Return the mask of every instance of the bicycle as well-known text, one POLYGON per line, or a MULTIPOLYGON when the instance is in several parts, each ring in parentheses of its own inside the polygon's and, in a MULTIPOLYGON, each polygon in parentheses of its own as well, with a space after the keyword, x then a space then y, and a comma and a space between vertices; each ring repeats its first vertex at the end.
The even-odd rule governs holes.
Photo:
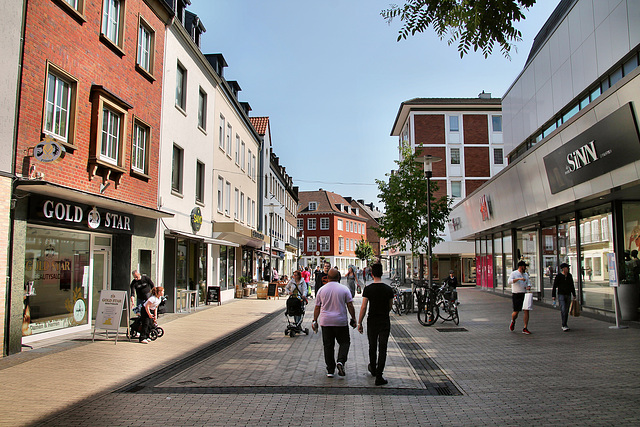
POLYGON ((415 288, 415 292, 418 308, 417 316, 419 323, 425 326, 431 326, 437 321, 439 314, 439 308, 436 302, 438 286, 435 283, 430 286, 426 286, 421 284, 415 288))
POLYGON ((443 321, 452 321, 457 325, 459 325, 459 318, 457 298, 457 291, 446 283, 444 283, 438 290, 436 302, 438 310, 438 315, 443 321))
POLYGON ((410 291, 400 288, 397 284, 392 285, 394 295, 392 307, 392 311, 398 315, 407 314, 411 311, 410 295, 410 291))

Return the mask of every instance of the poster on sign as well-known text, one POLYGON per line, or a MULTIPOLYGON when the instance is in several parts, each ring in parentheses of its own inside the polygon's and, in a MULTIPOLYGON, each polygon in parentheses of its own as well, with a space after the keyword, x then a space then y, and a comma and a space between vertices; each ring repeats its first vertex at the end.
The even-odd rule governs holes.
POLYGON ((127 292, 125 291, 111 290, 101 290, 99 299, 97 312, 94 327, 93 337, 94 339, 96 330, 105 330, 108 338, 108 330, 116 331, 115 337, 115 341, 117 344, 118 332, 120 327, 123 311, 129 312, 129 308, 124 305, 128 305, 127 292))

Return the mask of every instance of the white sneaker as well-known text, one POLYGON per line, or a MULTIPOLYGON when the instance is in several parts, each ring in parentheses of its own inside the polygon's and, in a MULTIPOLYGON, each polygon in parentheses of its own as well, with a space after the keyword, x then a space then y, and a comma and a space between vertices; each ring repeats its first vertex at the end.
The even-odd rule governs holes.
POLYGON ((563 325, 562 329, 565 333, 566 332, 570 330, 568 327, 564 327, 563 325))

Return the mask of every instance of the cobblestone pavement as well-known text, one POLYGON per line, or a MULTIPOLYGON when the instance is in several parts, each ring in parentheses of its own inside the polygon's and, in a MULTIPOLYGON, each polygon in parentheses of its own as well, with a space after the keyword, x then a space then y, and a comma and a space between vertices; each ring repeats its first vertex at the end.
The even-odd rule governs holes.
MULTIPOLYGON (((9 424, 118 426, 123 425, 199 425, 250 426, 439 425, 638 425, 640 421, 640 329, 611 329, 609 323, 584 317, 569 319, 570 332, 561 332, 559 310, 535 305, 529 326, 533 335, 523 335, 521 318, 514 332, 508 332, 511 300, 477 289, 460 289, 460 326, 439 322, 430 328, 421 326, 414 315, 394 316, 385 376, 390 384, 377 388, 367 372, 367 339, 353 330, 346 377, 325 378, 320 334, 285 337, 284 301, 243 300, 178 318, 164 325, 166 336, 149 345, 118 343, 118 354, 113 343, 99 342, 66 348, 26 361, 0 360, 0 378, 39 377, 39 382, 0 384, 1 423, 9 424), (95 373, 91 378, 52 371, 52 362, 72 366, 76 358, 92 360, 95 373), (52 386, 46 382, 51 375, 59 388, 54 406, 42 407, 52 386), (67 396, 67 390, 88 388, 91 394, 67 396), (18 411, 17 402, 4 397, 11 390, 14 396, 24 396, 18 411), (218 330, 216 338, 199 336, 206 330, 218 330), (37 416, 29 415, 30 402, 38 407, 37 416), (148 357, 147 364, 132 362, 133 358, 148 357), (92 378, 100 387, 89 386, 92 378), (118 363, 130 369, 117 370, 118 363), (186 351, 176 349, 190 343, 186 351), (114 378, 103 380, 109 372, 114 378)), ((304 321, 309 327, 311 310, 304 321)))

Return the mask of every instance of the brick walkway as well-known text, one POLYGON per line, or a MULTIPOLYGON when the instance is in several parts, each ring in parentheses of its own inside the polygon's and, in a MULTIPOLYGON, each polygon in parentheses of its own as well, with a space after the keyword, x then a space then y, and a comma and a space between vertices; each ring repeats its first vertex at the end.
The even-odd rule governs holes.
MULTIPOLYGON (((460 327, 448 322, 425 328, 418 323, 415 315, 393 317, 387 370, 388 386, 376 387, 367 372, 367 338, 353 331, 346 377, 325 378, 320 335, 285 337, 284 300, 270 301, 245 299, 164 322, 165 336, 150 344, 74 341, 48 345, 0 360, 1 425, 148 425, 325 425, 520 425, 524 424, 589 425, 637 425, 640 421, 640 363, 640 329, 613 330, 608 323, 584 317, 569 319, 570 333, 561 332, 559 311, 535 305, 529 327, 533 335, 521 335, 521 318, 514 333, 508 331, 511 300, 476 289, 460 289, 460 327)), ((305 322, 310 324, 310 309, 305 322)))

